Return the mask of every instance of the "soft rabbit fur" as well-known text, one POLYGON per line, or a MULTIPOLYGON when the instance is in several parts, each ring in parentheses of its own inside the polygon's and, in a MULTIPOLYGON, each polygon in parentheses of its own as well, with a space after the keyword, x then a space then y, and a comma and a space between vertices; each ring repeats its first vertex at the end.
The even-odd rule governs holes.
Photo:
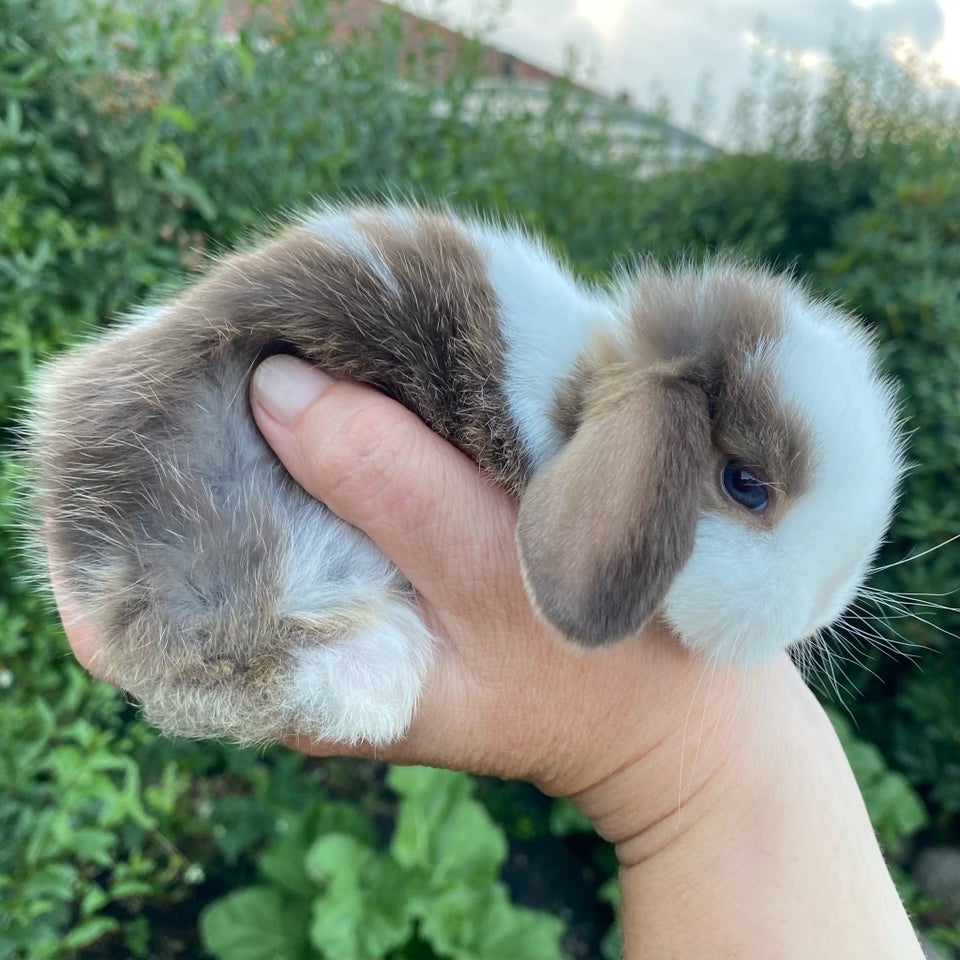
POLYGON ((142 701, 148 718, 170 734, 266 742, 295 730, 323 739, 385 743, 402 736, 414 712, 432 648, 409 583, 366 537, 331 514, 290 479, 256 431, 247 404, 248 377, 257 360, 273 352, 295 352, 336 375, 371 383, 418 413, 429 426, 473 457, 487 476, 521 498, 517 543, 531 603, 552 629, 576 644, 599 647, 634 634, 658 611, 691 649, 746 665, 762 661, 834 620, 855 596, 890 518, 902 462, 892 392, 878 373, 869 339, 852 317, 810 296, 792 279, 726 261, 668 271, 647 263, 606 291, 578 283, 541 244, 518 231, 423 209, 390 206, 321 206, 250 251, 225 257, 172 302, 140 311, 130 321, 50 365, 40 379, 31 444, 36 489, 57 577, 103 634, 102 668, 142 701), (723 492, 722 473, 730 461, 749 466, 771 497, 765 510, 752 512, 723 492))

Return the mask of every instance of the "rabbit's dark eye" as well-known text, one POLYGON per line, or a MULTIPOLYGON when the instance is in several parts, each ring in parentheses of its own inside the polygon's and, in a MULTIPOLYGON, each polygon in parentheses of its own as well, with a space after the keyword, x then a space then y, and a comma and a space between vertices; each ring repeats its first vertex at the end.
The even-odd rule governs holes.
POLYGON ((768 486, 748 469, 736 461, 729 461, 724 467, 721 478, 722 487, 726 493, 733 501, 751 511, 757 513, 761 512, 767 507, 769 500, 768 486))

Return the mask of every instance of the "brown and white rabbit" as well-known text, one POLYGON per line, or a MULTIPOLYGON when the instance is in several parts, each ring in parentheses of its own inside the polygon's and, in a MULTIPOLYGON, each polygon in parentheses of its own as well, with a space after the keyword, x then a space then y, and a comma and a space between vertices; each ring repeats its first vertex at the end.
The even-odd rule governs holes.
POLYGON ((410 585, 373 543, 310 497, 287 475, 254 427, 247 401, 248 376, 260 357, 292 351, 334 374, 373 384, 417 413, 430 427, 473 457, 488 477, 520 498, 517 543, 530 601, 546 622, 575 644, 600 647, 634 634, 658 611, 690 648, 746 666, 763 660, 832 622, 854 598, 889 522, 902 463, 893 392, 878 372, 869 338, 853 318, 810 296, 792 279, 726 261, 668 271, 647 263, 607 290, 579 284, 543 245, 517 230, 409 206, 322 206, 250 251, 227 256, 171 302, 140 311, 126 324, 54 362, 41 376, 31 442, 39 511, 46 517, 58 576, 105 637, 101 663, 114 679, 142 701, 147 717, 170 734, 264 742, 295 730, 326 739, 383 743, 401 737, 412 716, 432 650, 410 585))

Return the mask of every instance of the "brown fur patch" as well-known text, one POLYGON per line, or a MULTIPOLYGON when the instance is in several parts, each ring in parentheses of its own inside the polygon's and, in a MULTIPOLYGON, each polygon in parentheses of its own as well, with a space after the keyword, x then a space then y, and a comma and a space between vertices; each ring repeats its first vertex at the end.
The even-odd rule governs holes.
POLYGON ((551 421, 564 439, 570 439, 582 421, 589 391, 597 384, 604 371, 609 371, 617 365, 624 365, 626 360, 625 352, 612 331, 605 328, 597 328, 592 333, 584 350, 578 357, 571 374, 557 387, 550 413, 551 421))
POLYGON ((772 376, 771 350, 782 335, 789 280, 735 264, 720 264, 673 273, 649 265, 638 274, 630 307, 629 345, 633 354, 647 359, 653 352, 659 359, 677 363, 683 377, 704 390, 710 413, 712 443, 719 459, 736 460, 754 468, 777 492, 778 498, 795 498, 807 488, 812 454, 798 412, 781 402, 772 376))
POLYGON ((186 305, 196 319, 194 338, 206 339, 203 350, 217 349, 219 338, 211 340, 208 317, 212 310, 236 326, 259 351, 293 350, 333 374, 372 384, 417 413, 436 432, 461 448, 492 478, 517 494, 531 469, 503 396, 503 343, 499 331, 498 306, 479 252, 457 227, 443 216, 418 211, 412 229, 402 229, 374 213, 357 216, 357 227, 370 237, 372 250, 397 281, 392 289, 364 258, 302 228, 292 228, 260 250, 228 260, 192 292, 186 305))
POLYGON ((590 647, 614 642, 639 630, 662 602, 664 594, 691 552, 700 505, 700 486, 710 461, 707 413, 703 396, 695 386, 671 376, 654 373, 624 376, 613 370, 594 386, 580 427, 558 456, 533 478, 521 502, 517 536, 525 582, 538 612, 565 635, 590 647))

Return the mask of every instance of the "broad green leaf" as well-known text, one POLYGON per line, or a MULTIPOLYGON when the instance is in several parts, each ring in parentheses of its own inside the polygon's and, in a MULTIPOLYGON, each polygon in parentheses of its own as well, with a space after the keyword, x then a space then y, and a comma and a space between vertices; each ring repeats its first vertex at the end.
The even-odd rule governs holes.
POLYGON ((317 882, 325 882, 330 886, 342 886, 357 885, 362 868, 374 854, 372 849, 354 837, 344 833, 328 833, 316 840, 308 851, 304 862, 306 871, 317 882))
POLYGON ((379 958, 405 943, 412 935, 414 919, 408 908, 409 889, 403 884, 404 876, 393 862, 384 860, 376 864, 364 875, 369 887, 365 892, 359 888, 331 890, 315 901, 310 932, 312 942, 328 957, 350 957, 379 958))
POLYGON ((516 906, 509 902, 505 888, 500 888, 502 894, 498 893, 494 898, 482 936, 477 946, 476 956, 485 960, 553 960, 562 956, 560 941, 565 929, 565 923, 559 918, 546 913, 516 906))
POLYGON ((493 879, 506 856, 506 843, 502 830, 494 824, 482 806, 470 797, 472 783, 465 774, 424 768, 393 768, 387 780, 403 799, 390 849, 401 865, 429 870, 432 885, 440 889, 459 879, 472 879, 475 883, 493 879))
POLYGON ((260 886, 242 889, 216 901, 201 911, 199 927, 202 941, 206 949, 220 960, 276 960, 303 957, 302 929, 288 922, 289 912, 280 893, 273 888, 260 886))
POLYGON ((563 921, 552 915, 516 906, 510 902, 507 888, 498 882, 480 891, 466 886, 455 887, 434 897, 430 902, 421 919, 421 933, 436 951, 446 956, 469 956, 484 960, 497 960, 501 958, 557 958, 561 956, 560 939, 565 929, 563 921))
POLYGON ((489 921, 488 905, 490 898, 490 885, 481 888, 461 884, 439 891, 433 891, 416 904, 421 934, 429 942, 436 952, 444 956, 460 956, 473 955, 482 936, 483 929, 489 921))
POLYGON ((346 835, 331 834, 319 839, 310 850, 307 859, 307 869, 314 878, 326 880, 325 890, 315 899, 310 934, 313 944, 330 957, 380 957, 407 941, 413 930, 413 916, 409 908, 413 879, 394 861, 346 835))
POLYGON ((314 885, 306 869, 304 853, 310 843, 305 821, 301 818, 293 821, 287 831, 269 845, 259 857, 258 866, 264 877, 293 897, 310 898, 314 891, 314 885))

